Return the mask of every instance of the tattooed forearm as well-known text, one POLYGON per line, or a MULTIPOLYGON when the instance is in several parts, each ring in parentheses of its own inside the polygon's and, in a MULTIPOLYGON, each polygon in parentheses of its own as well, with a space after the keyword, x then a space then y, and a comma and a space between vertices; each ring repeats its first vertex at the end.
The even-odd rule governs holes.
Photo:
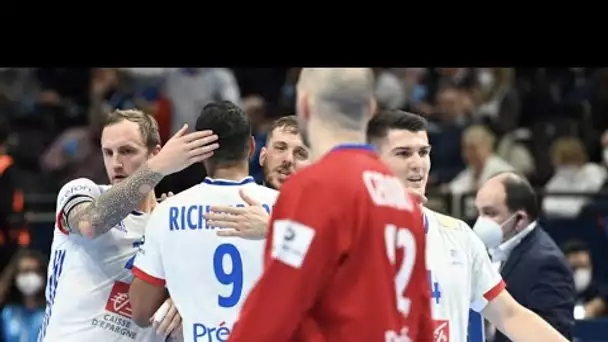
POLYGON ((122 220, 132 211, 136 209, 138 205, 162 179, 163 175, 150 169, 146 164, 145 164, 134 173, 102 194, 93 202, 79 206, 71 211, 68 218, 68 223, 72 229, 77 229, 83 235, 93 237, 101 235, 108 231, 122 220))

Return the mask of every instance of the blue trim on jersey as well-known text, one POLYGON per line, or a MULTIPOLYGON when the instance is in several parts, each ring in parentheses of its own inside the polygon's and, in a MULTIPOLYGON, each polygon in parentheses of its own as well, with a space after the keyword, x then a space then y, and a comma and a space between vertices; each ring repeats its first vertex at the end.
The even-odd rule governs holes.
POLYGON ((372 145, 363 143, 347 143, 345 144, 341 144, 333 148, 331 151, 346 150, 358 149, 362 150, 366 150, 372 152, 376 152, 376 150, 372 145))
POLYGON ((144 214, 145 213, 141 212, 135 210, 130 213, 131 214, 136 216, 140 216, 144 214))
POLYGON ((213 179, 209 177, 205 178, 202 183, 211 185, 224 186, 238 186, 247 184, 251 183, 255 183, 255 181, 253 177, 249 176, 242 179, 244 180, 238 181, 225 180, 217 179, 213 179))
POLYGON ((429 223, 428 218, 426 214, 423 214, 424 218, 424 224, 425 230, 425 234, 428 233, 429 227, 429 223))

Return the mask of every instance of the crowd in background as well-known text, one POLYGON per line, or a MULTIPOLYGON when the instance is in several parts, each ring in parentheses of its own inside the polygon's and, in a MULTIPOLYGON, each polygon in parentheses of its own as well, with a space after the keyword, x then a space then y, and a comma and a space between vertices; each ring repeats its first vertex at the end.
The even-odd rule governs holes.
MULTIPOLYGON (((35 308, 44 304, 38 299, 43 286, 34 292, 36 274, 44 280, 44 261, 32 250, 15 254, 18 250, 28 246, 47 254, 49 239, 32 244, 37 235, 49 238, 49 233, 40 231, 42 226, 52 231, 52 219, 40 219, 36 214, 54 212, 55 196, 62 184, 74 178, 85 177, 99 183, 107 183, 99 142, 104 114, 114 109, 139 108, 156 116, 164 142, 186 122, 192 127, 202 107, 212 100, 229 100, 241 105, 251 117, 258 154, 265 141, 265 131, 275 118, 294 113, 298 68, 119 68, 113 69, 79 68, 2 68, 0 72, 0 266, 4 271, 0 277, 0 304, 16 303, 35 308), (20 283, 29 282, 29 292, 24 292, 20 283), (46 225, 34 225, 40 221, 46 221, 46 225)), ((474 193, 478 186, 498 171, 515 170, 525 175, 538 190, 545 216, 569 219, 584 217, 602 218, 608 211, 608 198, 602 195, 608 185, 608 68, 376 68, 376 94, 379 105, 384 108, 397 108, 423 115, 429 122, 429 137, 432 144, 430 186, 429 204, 460 217, 474 217, 472 202, 463 195, 474 193)), ((159 185, 158 192, 178 192, 200 182, 205 176, 202 165, 195 165, 178 174, 168 177, 159 185)), ((575 234, 564 246, 573 269, 593 270, 588 244, 575 234)), ((590 302, 597 298, 601 284, 590 278, 579 280, 582 301, 590 302)), ((251 163, 251 174, 261 182, 263 173, 255 155, 251 163)))

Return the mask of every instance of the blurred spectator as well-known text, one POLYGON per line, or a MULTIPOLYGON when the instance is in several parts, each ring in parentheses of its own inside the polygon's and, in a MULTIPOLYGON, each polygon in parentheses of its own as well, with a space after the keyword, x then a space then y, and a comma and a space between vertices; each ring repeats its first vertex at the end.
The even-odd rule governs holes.
MULTIPOLYGON (((262 97, 267 104, 274 107, 279 103, 282 96, 285 95, 290 99, 285 102, 290 105, 293 97, 289 95, 295 94, 295 89, 288 86, 296 83, 291 81, 286 83, 287 74, 295 73, 296 79, 300 68, 234 68, 233 71, 239 86, 241 95, 244 99, 249 96, 254 95, 262 97), (285 90, 281 88, 285 86, 285 90)), ((285 112, 294 112, 287 110, 290 108, 283 108, 285 112)))
POLYGON ((89 107, 91 68, 39 68, 36 72, 39 82, 40 88, 40 92, 37 99, 39 104, 47 108, 52 112, 57 114, 57 125, 61 128, 66 128, 75 125, 81 125, 86 123, 86 112, 89 107))
POLYGON ((252 126, 252 134, 255 140, 255 154, 251 157, 249 167, 250 175, 253 176, 257 183, 261 184, 264 180, 263 170, 259 162, 259 158, 261 150, 265 145, 267 137, 267 131, 269 123, 266 114, 266 103, 262 97, 257 95, 250 95, 243 100, 243 108, 250 118, 252 126))
POLYGON ((42 172, 53 175, 58 181, 58 184, 63 184, 71 180, 82 177, 90 179, 99 184, 104 184, 108 181, 103 162, 100 145, 100 135, 104 116, 98 115, 94 115, 90 117, 88 126, 82 126, 71 128, 65 131, 57 138, 53 142, 50 146, 41 156, 40 160, 42 172))
POLYGON ((0 118, 0 269, 4 269, 13 254, 19 246, 19 242, 20 233, 25 229, 24 212, 24 196, 19 181, 19 171, 14 163, 13 159, 7 152, 6 148, 10 130, 6 121, 0 118))
POLYGON ((494 153, 495 135, 485 127, 480 125, 470 126, 464 133, 462 140, 463 148, 462 152, 467 165, 467 168, 459 173, 449 184, 449 188, 452 193, 460 194, 477 191, 478 187, 492 176, 501 172, 510 171, 514 171, 514 168, 501 158, 494 153))
POLYGON ((495 131, 504 133, 509 132, 517 128, 520 112, 520 104, 518 94, 515 88, 514 79, 515 76, 513 68, 491 68, 478 70, 478 79, 479 87, 474 91, 479 105, 475 115, 486 118, 495 131))
POLYGON ((518 129, 503 135, 496 148, 496 155, 500 157, 520 173, 528 177, 535 173, 535 161, 532 155, 525 145, 519 142, 519 138, 523 137, 526 138, 530 135, 529 131, 525 129, 518 129))
POLYGON ((400 109, 406 105, 406 97, 405 90, 401 81, 397 75, 390 69, 384 68, 377 68, 375 71, 376 85, 375 92, 375 96, 379 106, 386 109, 400 109))
POLYGON ((227 100, 240 105, 241 104, 240 91, 234 75, 231 70, 223 68, 178 68, 168 70, 165 86, 165 92, 169 99, 172 105, 172 117, 171 134, 176 133, 186 122, 192 130, 195 125, 196 119, 205 105, 212 101, 227 100))
POLYGON ((0 327, 2 331, 3 342, 35 342, 44 317, 45 307, 44 291, 46 280, 46 273, 47 265, 44 257, 38 252, 30 250, 21 250, 11 262, 0 278, 0 297, 4 306, 2 310, 0 327))
POLYGON ((591 318, 595 318, 606 314, 606 302, 600 291, 598 284, 593 275, 594 271, 590 253, 588 246, 583 241, 577 240, 570 240, 563 244, 562 249, 573 272, 574 282, 575 288, 577 292, 577 306, 574 313, 576 319, 591 318))
POLYGON ((300 71, 301 68, 290 68, 287 73, 284 83, 281 88, 280 91, 278 107, 279 111, 278 115, 281 116, 285 113, 295 113, 296 90, 296 86, 300 71))
MULTIPOLYGON (((572 192, 577 193, 595 193, 599 190, 606 179, 607 171, 599 165, 588 162, 588 156, 580 139, 573 137, 563 137, 556 140, 553 144, 551 148, 552 161, 556 171, 545 186, 545 191, 549 192, 566 193, 572 192)), ((552 215, 566 217, 574 217, 578 215, 583 207, 589 200, 588 198, 579 196, 556 196, 546 195, 543 200, 543 209, 548 215, 552 215)))
POLYGON ((470 68, 435 68, 428 70, 425 75, 424 82, 426 89, 426 95, 424 99, 414 107, 414 111, 426 115, 432 114, 435 110, 434 106, 439 97, 438 94, 445 88, 456 88, 470 93, 476 87, 478 83, 475 71, 470 68))
POLYGON ((433 166, 429 179, 430 184, 445 184, 451 181, 465 166, 461 156, 461 141, 462 133, 469 123, 465 97, 468 95, 454 87, 443 88, 438 95, 438 101, 437 112, 428 118, 429 122, 428 130, 429 138, 433 151, 431 154, 431 162, 433 166))

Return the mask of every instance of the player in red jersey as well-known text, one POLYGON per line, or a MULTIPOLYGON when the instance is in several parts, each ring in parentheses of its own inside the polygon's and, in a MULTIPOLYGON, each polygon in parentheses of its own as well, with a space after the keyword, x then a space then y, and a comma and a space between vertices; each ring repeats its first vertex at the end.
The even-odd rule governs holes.
POLYGON ((370 146, 364 145, 366 124, 374 112, 373 77, 370 69, 303 69, 298 84, 298 115, 302 123, 302 135, 316 163, 295 174, 284 183, 273 211, 266 244, 264 273, 248 297, 230 337, 231 342, 260 342, 373 341, 402 342, 431 340, 430 293, 425 264, 425 249, 423 219, 419 208, 404 190, 400 182, 378 158, 370 146))

